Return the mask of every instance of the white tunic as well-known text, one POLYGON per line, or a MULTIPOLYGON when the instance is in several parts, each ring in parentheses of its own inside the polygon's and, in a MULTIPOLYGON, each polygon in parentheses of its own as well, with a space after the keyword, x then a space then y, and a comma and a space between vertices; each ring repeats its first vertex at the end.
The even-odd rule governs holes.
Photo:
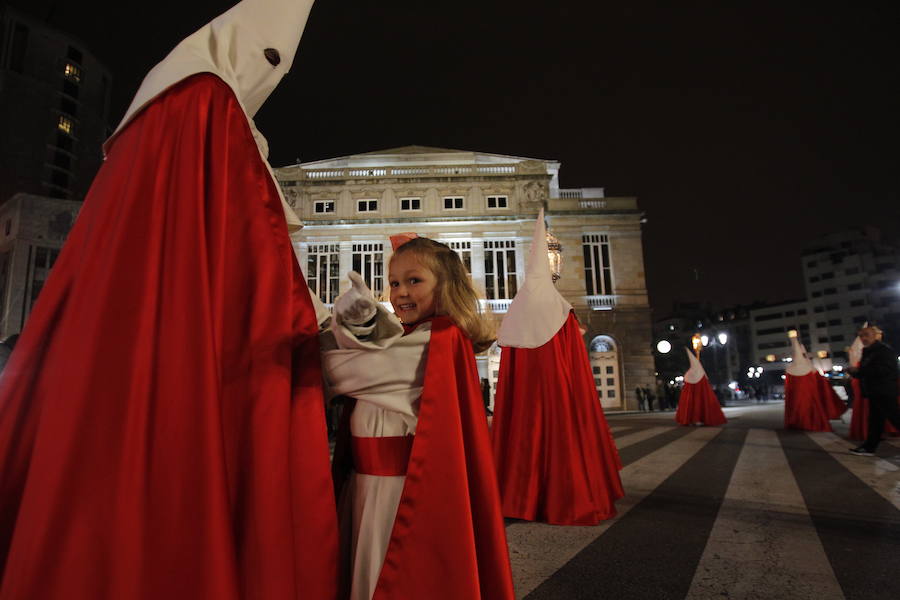
MULTIPOLYGON (((379 306, 376 328, 367 338, 359 339, 350 328, 333 323, 334 344, 330 350, 323 344, 323 366, 329 396, 346 395, 358 400, 349 421, 351 434, 358 437, 380 437, 412 435, 416 429, 419 399, 423 385, 427 346, 430 339, 431 323, 425 323, 408 335, 403 336, 403 329, 396 317, 379 306)), ((370 600, 375 590, 390 538, 405 480, 405 476, 377 476, 352 473, 342 500, 342 527, 348 518, 351 524, 350 553, 352 579, 351 600, 370 600)))

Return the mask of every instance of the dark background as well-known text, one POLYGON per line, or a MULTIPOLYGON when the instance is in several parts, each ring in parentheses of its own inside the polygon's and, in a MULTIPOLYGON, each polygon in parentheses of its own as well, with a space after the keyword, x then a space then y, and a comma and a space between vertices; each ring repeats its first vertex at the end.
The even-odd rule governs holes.
MULTIPOLYGON (((803 296, 799 254, 805 241, 849 226, 878 225, 888 239, 900 232, 898 78, 900 3, 670 2, 536 1, 320 0, 314 8, 293 69, 255 119, 269 141, 273 166, 412 144, 437 146, 561 160, 561 187, 605 187, 608 195, 636 195, 649 220, 644 232, 648 284, 656 317, 666 316, 673 299, 709 301, 718 304, 776 301, 803 296)), ((145 73, 182 39, 235 2, 207 0, 136 2, 14 0, 7 2, 79 38, 113 71, 113 126, 118 122, 145 73)))

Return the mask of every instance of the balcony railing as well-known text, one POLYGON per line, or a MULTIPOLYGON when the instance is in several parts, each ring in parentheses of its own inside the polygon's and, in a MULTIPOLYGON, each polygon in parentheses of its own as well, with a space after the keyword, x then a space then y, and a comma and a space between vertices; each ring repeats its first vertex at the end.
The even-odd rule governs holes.
POLYGON ((616 295, 592 295, 586 297, 588 306, 593 310, 612 310, 616 304, 616 295))
POLYGON ((507 312, 512 301, 512 299, 499 299, 497 300, 481 300, 483 308, 485 308, 496 314, 502 314, 507 312))
POLYGON ((497 176, 514 175, 519 171, 516 164, 510 165, 453 165, 410 167, 343 168, 339 169, 305 169, 300 171, 300 179, 314 180, 371 177, 390 177, 467 176, 480 175, 497 176))

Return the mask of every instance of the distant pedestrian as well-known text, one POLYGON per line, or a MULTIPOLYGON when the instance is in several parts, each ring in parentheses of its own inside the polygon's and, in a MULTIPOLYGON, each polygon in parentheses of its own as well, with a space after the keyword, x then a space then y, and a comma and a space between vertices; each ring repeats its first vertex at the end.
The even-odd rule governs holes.
POLYGON ((637 398, 638 402, 638 407, 640 411, 646 411, 646 406, 644 392, 640 386, 635 386, 635 394, 637 398))
POLYGON ((648 411, 653 411, 653 402, 655 398, 653 393, 649 387, 650 386, 644 386, 643 391, 646 401, 648 411))
POLYGON ((851 449, 850 453, 866 456, 873 456, 881 440, 886 419, 900 430, 900 407, 898 407, 898 378, 897 353, 882 341, 883 333, 877 326, 869 326, 859 330, 859 337, 864 347, 859 367, 850 367, 849 373, 860 380, 862 395, 869 399, 868 436, 861 446, 851 449))

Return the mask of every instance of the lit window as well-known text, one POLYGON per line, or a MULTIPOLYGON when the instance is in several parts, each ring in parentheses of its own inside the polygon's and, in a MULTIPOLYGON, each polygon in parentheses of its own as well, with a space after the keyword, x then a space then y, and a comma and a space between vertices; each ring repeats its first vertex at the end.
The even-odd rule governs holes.
POLYGON ((74 124, 72 120, 64 115, 60 115, 58 121, 58 129, 63 132, 69 135, 73 135, 74 124))
POLYGON ((352 269, 361 275, 364 281, 376 298, 380 297, 383 291, 383 244, 379 243, 354 243, 352 246, 352 269))
POLYGON ((308 286, 325 304, 333 303, 339 292, 339 244, 311 244, 308 248, 306 277, 308 286))
POLYGON ((357 200, 357 212, 376 212, 378 209, 378 200, 357 200))
POLYGON ((400 211, 416 211, 421 210, 421 198, 400 198, 400 211))
POLYGON ((464 198, 460 197, 444 197, 444 210, 462 210, 464 207, 464 198))
MULTIPOLYGON (((607 235, 600 234, 583 235, 583 248, 586 290, 588 295, 613 295, 609 241, 607 235)), ((698 327, 702 327, 702 324, 698 323, 698 327)))
POLYGON ((516 257, 515 244, 514 240, 485 240, 484 245, 485 289, 487 299, 511 299, 515 297, 517 290, 516 257))
POLYGON ((335 202, 330 200, 326 201, 315 201, 314 206, 314 213, 335 213, 335 202))
POLYGON ((508 207, 508 196, 487 196, 487 208, 491 209, 506 208, 508 207))
POLYGON ((67 62, 64 67, 64 76, 68 79, 73 81, 77 83, 81 82, 82 73, 80 68, 72 63, 67 62))

